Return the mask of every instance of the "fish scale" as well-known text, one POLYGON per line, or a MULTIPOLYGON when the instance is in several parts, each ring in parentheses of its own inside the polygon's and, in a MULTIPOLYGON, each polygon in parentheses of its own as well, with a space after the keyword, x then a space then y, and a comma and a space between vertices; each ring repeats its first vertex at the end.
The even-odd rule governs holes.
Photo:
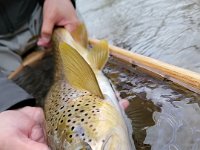
POLYGON ((99 142, 103 142, 105 141, 104 137, 104 133, 108 132, 111 128, 121 122, 120 121, 113 123, 112 119, 109 124, 106 118, 107 115, 114 114, 118 113, 113 107, 112 105, 96 96, 86 91, 79 90, 75 89, 68 84, 64 81, 61 81, 52 86, 50 94, 47 97, 48 101, 51 101, 51 103, 46 102, 50 105, 46 105, 46 114, 50 114, 46 116, 47 120, 47 124, 51 124, 51 126, 47 128, 48 135, 51 139, 55 139, 58 141, 51 141, 54 143, 59 143, 57 144, 63 143, 67 144, 72 142, 72 139, 78 142, 84 141, 93 145, 98 145, 99 142), (104 132, 98 132, 97 126, 108 126, 104 132), (57 100, 62 99, 62 102, 57 100))
POLYGON ((100 45, 96 46, 88 58, 84 58, 81 54, 87 57, 87 52, 82 48, 73 42, 71 38, 66 37, 70 35, 66 30, 58 29, 53 33, 53 39, 55 62, 56 63, 54 83, 47 95, 45 102, 46 132, 47 131, 48 144, 52 150, 127 150, 135 150, 134 144, 131 140, 131 133, 126 123, 131 123, 127 119, 124 115, 119 106, 109 82, 103 77, 101 70, 107 61, 108 53, 108 47, 107 43, 103 41, 100 45), (75 44, 73 47, 67 43, 75 44), (77 46, 79 47, 77 49, 73 48, 77 46), (78 50, 82 51, 80 54, 78 50), (98 51, 100 47, 101 51, 98 51), (100 82, 104 84, 99 84, 100 82))

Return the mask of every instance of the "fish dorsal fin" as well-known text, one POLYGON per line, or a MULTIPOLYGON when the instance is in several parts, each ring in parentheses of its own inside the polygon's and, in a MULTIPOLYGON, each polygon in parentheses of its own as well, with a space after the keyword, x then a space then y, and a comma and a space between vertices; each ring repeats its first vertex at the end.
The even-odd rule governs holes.
POLYGON ((83 22, 79 24, 75 30, 71 32, 71 34, 74 40, 79 43, 79 44, 85 48, 87 48, 88 44, 88 35, 86 27, 84 23, 83 22))
POLYGON ((97 80, 93 71, 89 65, 79 53, 73 48, 69 45, 63 42, 59 44, 59 48, 61 57, 63 64, 64 73, 65 77, 70 84, 75 87, 81 89, 86 90, 102 98, 103 98, 103 95, 98 84, 97 80))
POLYGON ((87 51, 89 50, 85 48, 75 41, 73 41, 71 46, 77 50, 75 51, 78 51, 81 56, 85 58, 83 59, 86 59, 89 51, 87 51))
POLYGON ((103 40, 102 40, 98 43, 93 45, 93 47, 91 51, 89 52, 88 57, 89 62, 91 63, 94 68, 98 70, 102 70, 102 69, 106 63, 108 59, 109 55, 109 49, 107 41, 103 40))

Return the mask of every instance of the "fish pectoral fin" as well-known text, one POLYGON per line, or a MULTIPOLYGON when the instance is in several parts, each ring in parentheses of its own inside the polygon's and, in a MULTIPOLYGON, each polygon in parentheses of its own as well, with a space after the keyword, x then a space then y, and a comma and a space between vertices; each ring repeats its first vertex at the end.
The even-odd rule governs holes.
POLYGON ((71 144, 68 148, 67 146, 67 150, 92 150, 92 149, 89 143, 82 141, 78 141, 80 142, 77 142, 73 144, 71 144))
POLYGON ((74 40, 79 43, 79 44, 85 48, 87 48, 88 44, 88 35, 86 27, 84 23, 83 22, 79 24, 76 29, 71 32, 71 34, 74 40))
POLYGON ((118 136, 120 136, 115 134, 111 133, 113 134, 108 135, 106 139, 105 140, 105 141, 102 146, 101 150, 121 150, 120 145, 121 141, 120 141, 118 136))
POLYGON ((80 89, 86 90, 102 98, 103 98, 103 95, 98 84, 96 77, 93 71, 89 65, 84 59, 74 48, 67 44, 63 42, 59 44, 60 55, 62 60, 64 72, 65 77, 70 84, 80 89))
POLYGON ((92 64, 94 68, 98 70, 102 70, 102 69, 105 65, 108 59, 109 55, 109 51, 108 42, 104 40, 101 40, 99 43, 95 44, 94 44, 92 49, 89 53, 88 55, 88 59, 90 63, 91 64, 92 64))

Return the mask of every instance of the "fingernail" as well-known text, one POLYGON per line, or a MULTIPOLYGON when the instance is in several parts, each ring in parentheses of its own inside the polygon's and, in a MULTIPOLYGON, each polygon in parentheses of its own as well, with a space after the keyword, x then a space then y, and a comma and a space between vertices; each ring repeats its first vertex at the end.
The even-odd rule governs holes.
POLYGON ((50 42, 50 37, 42 37, 42 41, 48 43, 50 42))
POLYGON ((39 46, 43 46, 48 47, 50 43, 50 38, 48 37, 42 37, 38 40, 37 45, 39 46))
POLYGON ((43 44, 41 40, 39 39, 37 42, 38 47, 39 46, 42 46, 43 44))

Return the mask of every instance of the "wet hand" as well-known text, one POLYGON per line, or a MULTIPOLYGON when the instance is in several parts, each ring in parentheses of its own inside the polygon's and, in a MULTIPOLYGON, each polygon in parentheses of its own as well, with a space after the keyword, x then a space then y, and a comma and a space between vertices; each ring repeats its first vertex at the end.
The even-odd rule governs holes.
POLYGON ((65 28, 70 32, 74 30, 75 30, 76 26, 80 24, 80 22, 78 18, 75 10, 71 2, 71 0, 45 0, 43 10, 43 22, 41 32, 41 37, 39 38, 38 45, 41 46, 49 46, 50 41, 52 33, 54 26, 61 26, 65 28))
POLYGON ((44 129, 44 115, 42 109, 34 107, 24 107, 24 108, 17 110, 10 110, 0 113, 0 146, 1 150, 49 150, 48 145, 47 147, 45 138, 44 129))

